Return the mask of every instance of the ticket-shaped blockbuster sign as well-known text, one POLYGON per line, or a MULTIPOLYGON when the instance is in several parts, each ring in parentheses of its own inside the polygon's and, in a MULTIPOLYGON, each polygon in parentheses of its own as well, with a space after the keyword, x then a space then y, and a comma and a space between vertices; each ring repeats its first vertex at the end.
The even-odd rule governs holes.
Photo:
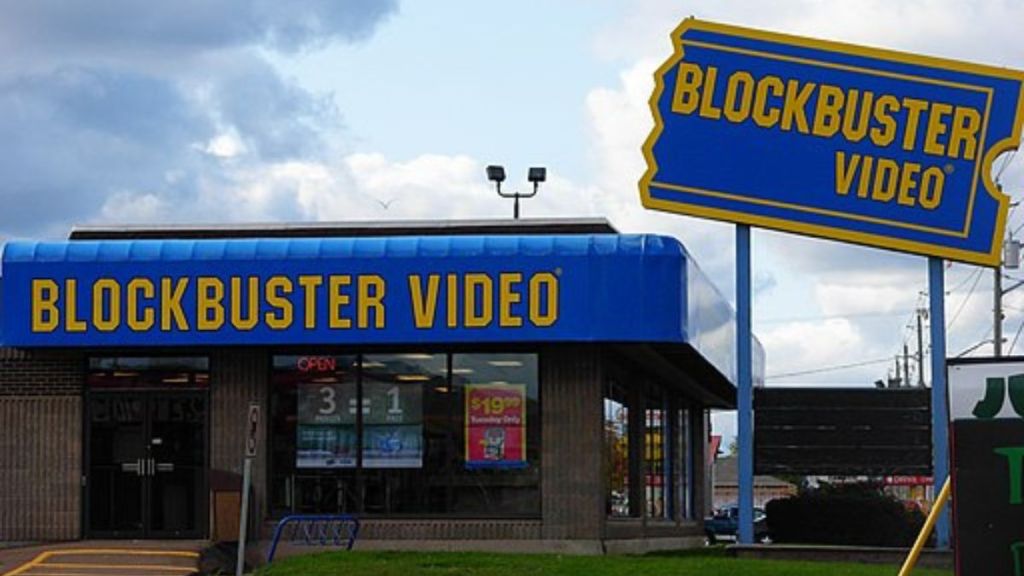
POLYGON ((992 182, 990 171, 996 156, 1019 145, 1024 115, 1024 72, 760 31, 688 19, 671 34, 675 52, 655 73, 656 87, 650 102, 656 125, 644 145, 647 169, 639 185, 644 207, 740 223, 984 265, 998 265, 1009 199, 992 182))

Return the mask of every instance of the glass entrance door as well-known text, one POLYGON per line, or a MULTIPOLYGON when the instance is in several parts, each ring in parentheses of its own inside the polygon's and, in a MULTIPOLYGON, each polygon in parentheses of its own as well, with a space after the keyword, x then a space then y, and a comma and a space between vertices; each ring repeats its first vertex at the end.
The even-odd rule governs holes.
POLYGON ((199 537, 199 525, 206 509, 205 495, 205 436, 206 408, 205 393, 181 393, 172 395, 152 395, 148 404, 150 433, 149 444, 150 469, 148 478, 149 486, 148 510, 149 514, 149 537, 199 537))
POLYGON ((95 394, 90 397, 88 405, 89 439, 89 469, 86 481, 89 507, 89 533, 94 536, 118 538, 143 537, 145 528, 143 515, 145 462, 148 457, 146 449, 146 413, 144 396, 137 394, 95 394))
POLYGON ((205 392, 179 392, 150 391, 137 393, 115 392, 95 392, 89 396, 89 462, 86 483, 88 499, 88 533, 90 537, 129 538, 201 538, 206 533, 206 426, 207 396, 205 392))

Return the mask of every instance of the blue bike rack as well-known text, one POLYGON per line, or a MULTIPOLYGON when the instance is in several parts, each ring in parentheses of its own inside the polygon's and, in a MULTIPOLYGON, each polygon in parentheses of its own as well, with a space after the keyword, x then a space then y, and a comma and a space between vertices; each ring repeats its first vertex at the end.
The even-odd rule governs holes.
POLYGON ((360 527, 359 519, 349 514, 299 514, 286 516, 279 521, 275 529, 267 559, 268 563, 272 562, 279 542, 287 533, 286 541, 296 545, 319 546, 345 546, 347 550, 351 550, 358 535, 360 527), (290 533, 285 531, 291 525, 290 533))

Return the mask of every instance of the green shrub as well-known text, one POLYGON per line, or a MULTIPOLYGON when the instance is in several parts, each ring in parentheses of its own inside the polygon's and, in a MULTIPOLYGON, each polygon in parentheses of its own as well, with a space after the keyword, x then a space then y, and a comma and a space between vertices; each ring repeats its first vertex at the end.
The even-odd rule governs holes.
POLYGON ((829 486, 807 490, 796 496, 770 501, 766 508, 768 527, 774 542, 789 543, 906 547, 912 545, 925 519, 919 510, 909 510, 898 500, 882 493, 880 489, 871 485, 855 484, 853 485, 829 486))

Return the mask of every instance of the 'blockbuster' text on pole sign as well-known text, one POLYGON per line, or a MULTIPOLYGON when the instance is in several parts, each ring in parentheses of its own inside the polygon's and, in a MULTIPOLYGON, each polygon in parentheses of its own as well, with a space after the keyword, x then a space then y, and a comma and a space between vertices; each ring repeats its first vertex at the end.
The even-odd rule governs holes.
POLYGON ((656 88, 650 102, 656 125, 643 147, 648 165, 640 184, 644 207, 741 223, 985 265, 998 265, 1008 200, 991 181, 990 169, 997 155, 1018 146, 1024 114, 1024 72, 746 29, 688 19, 672 35, 675 53, 655 74, 656 88))

